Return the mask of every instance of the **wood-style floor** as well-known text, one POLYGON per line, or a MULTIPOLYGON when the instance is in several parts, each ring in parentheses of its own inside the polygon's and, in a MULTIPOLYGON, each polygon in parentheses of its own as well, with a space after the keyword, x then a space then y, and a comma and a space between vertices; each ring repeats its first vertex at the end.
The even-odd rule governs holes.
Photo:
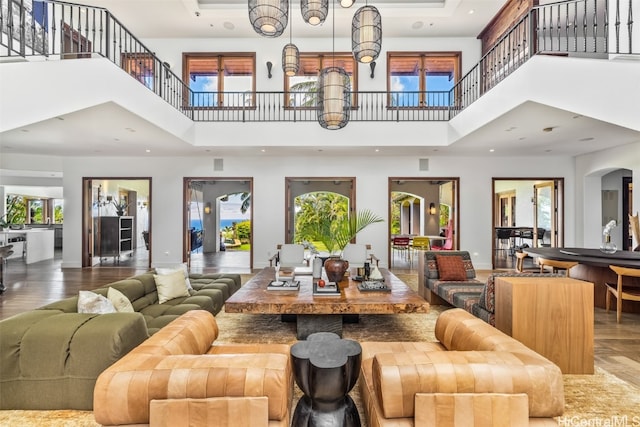
MULTIPOLYGON (((27 265, 20 259, 8 260, 5 280, 7 289, 0 297, 0 320, 11 316, 76 294, 80 290, 91 290, 113 281, 125 278, 146 271, 145 267, 134 262, 128 267, 103 267, 88 269, 61 269, 61 258, 58 252, 55 259, 27 265)), ((626 381, 640 387, 640 315, 624 313, 621 325, 616 323, 615 312, 606 313, 603 309, 595 308, 595 365, 600 367, 626 381)), ((415 266, 398 262, 391 271, 396 273, 417 274, 415 266)), ((194 270, 209 271, 230 271, 222 266, 219 259, 215 268, 195 267, 194 270)), ((486 278, 490 271, 477 272, 480 279, 486 278)), ((249 273, 248 269, 241 268, 239 273, 249 273)))

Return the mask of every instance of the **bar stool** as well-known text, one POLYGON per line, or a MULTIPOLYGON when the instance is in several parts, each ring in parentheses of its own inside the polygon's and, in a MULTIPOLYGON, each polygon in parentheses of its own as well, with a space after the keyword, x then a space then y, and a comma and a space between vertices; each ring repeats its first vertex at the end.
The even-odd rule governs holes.
POLYGON ((623 276, 638 278, 640 278, 640 269, 620 267, 621 266, 609 265, 610 269, 614 271, 617 275, 617 280, 616 284, 606 283, 606 297, 605 304, 606 312, 608 312, 610 307, 610 299, 612 294, 616 299, 616 303, 617 323, 621 323, 622 304, 622 300, 640 301, 640 289, 631 286, 623 287, 623 276))
POLYGON ((571 277, 569 272, 571 268, 579 264, 579 262, 554 260, 542 258, 538 257, 538 263, 540 267, 540 273, 545 273, 545 267, 551 267, 553 273, 557 273, 559 269, 565 270, 566 277, 571 277))
POLYGON ((13 249, 12 251, 13 245, 8 245, 6 246, 0 247, 0 294, 6 290, 5 280, 6 262, 7 258, 14 253, 13 249))

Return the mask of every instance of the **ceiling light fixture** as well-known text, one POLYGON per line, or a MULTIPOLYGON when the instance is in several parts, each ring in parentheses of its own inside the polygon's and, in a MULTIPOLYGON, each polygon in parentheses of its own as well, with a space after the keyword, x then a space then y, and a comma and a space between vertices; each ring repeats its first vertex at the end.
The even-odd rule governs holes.
POLYGON ((248 0, 249 18, 254 30, 259 34, 266 37, 278 37, 283 33, 287 25, 288 19, 288 10, 289 0, 248 0))
POLYGON ((315 26, 320 24, 324 22, 327 16, 328 12, 328 0, 301 0, 301 10, 302 16, 305 22, 311 25, 315 26))
POLYGON ((290 31, 290 38, 289 43, 284 46, 282 53, 282 64, 283 72, 288 76, 292 76, 296 75, 299 69, 299 50, 296 45, 292 43, 292 34, 293 16, 290 8, 290 13, 289 13, 291 21, 289 25, 290 31))
POLYGON ((333 8, 333 17, 332 47, 333 57, 332 66, 322 69, 319 75, 318 82, 318 94, 317 115, 320 126, 326 129, 335 130, 342 128, 348 123, 349 119, 351 104, 351 88, 349 75, 343 68, 335 66, 335 2, 333 8))
POLYGON ((379 55, 381 51, 382 36, 381 17, 378 9, 373 6, 365 5, 355 12, 352 22, 352 50, 355 58, 358 62, 365 63, 369 63, 375 60, 379 55))
POLYGON ((340 3, 341 7, 346 8, 348 8, 352 6, 355 2, 355 0, 340 0, 340 3))

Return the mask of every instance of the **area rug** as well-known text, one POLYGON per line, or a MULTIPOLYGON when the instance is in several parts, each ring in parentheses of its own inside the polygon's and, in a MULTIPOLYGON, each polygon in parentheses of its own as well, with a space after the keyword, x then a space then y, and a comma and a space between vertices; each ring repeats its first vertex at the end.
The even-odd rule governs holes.
MULTIPOLYGON (((597 367, 594 375, 564 375, 565 399, 565 413, 558 420, 560 426, 571 426, 614 425, 627 426, 640 425, 640 389, 597 367)), ((344 324, 343 337, 359 341, 435 341, 434 328, 437 315, 448 308, 433 305, 429 314, 379 315, 361 315, 358 323, 344 324)), ((296 342, 295 333, 295 324, 282 322, 278 315, 269 315, 229 314, 223 311, 216 316, 220 332, 217 342, 238 342, 251 343, 255 342, 286 343, 290 344, 296 342)), ((0 426, 23 427, 39 426, 66 427, 90 427, 97 426, 90 411, 0 411, 0 426)), ((357 385, 351 395, 359 409, 364 427, 366 424, 357 385)), ((397 275, 415 289, 416 283, 416 275, 397 275)), ((296 386, 295 399, 299 398, 301 394, 296 386)))

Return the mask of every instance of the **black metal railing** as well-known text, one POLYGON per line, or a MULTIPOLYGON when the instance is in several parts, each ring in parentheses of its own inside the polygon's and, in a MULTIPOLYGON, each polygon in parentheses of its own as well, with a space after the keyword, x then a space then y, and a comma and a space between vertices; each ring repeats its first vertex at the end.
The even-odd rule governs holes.
MULTIPOLYGON (((316 121, 315 92, 194 92, 171 69, 168 63, 162 61, 140 41, 106 9, 52 0, 33 2, 29 0, 0 0, 0 57, 44 56, 50 59, 71 59, 98 56, 108 59, 193 121, 257 122, 262 121, 316 121)), ((364 91, 352 93, 351 121, 446 121, 452 118, 513 72, 534 55, 541 54, 605 56, 612 53, 638 54, 633 48, 633 0, 571 0, 535 7, 506 32, 472 69, 447 92, 414 92, 364 91)))
POLYGON ((452 89, 455 108, 451 109, 452 118, 513 72, 535 54, 546 54, 599 57, 605 58, 609 54, 639 54, 633 48, 633 0, 569 0, 535 7, 525 15, 509 30, 495 44, 481 59, 452 89), (613 15, 614 32, 610 24, 613 15))

